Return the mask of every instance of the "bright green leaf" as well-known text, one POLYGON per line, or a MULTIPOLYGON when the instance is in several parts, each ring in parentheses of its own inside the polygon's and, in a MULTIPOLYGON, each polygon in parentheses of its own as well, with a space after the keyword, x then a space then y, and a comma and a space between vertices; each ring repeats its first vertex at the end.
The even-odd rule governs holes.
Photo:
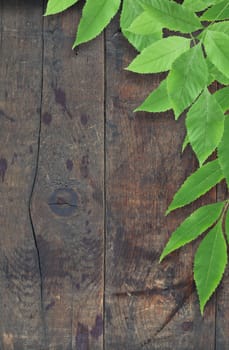
POLYGON ((196 99, 203 89, 207 86, 208 78, 208 70, 205 58, 204 57, 200 43, 194 47, 181 55, 173 62, 172 68, 168 76, 167 82, 168 93, 177 119, 184 110, 196 99))
POLYGON ((207 57, 206 61, 208 66, 209 77, 208 84, 209 86, 213 81, 217 81, 222 84, 224 85, 228 85, 229 83, 229 78, 228 78, 216 68, 216 66, 212 64, 210 60, 207 57))
POLYGON ((229 22, 227 21, 223 21, 225 22, 221 22, 215 23, 211 25, 210 25, 209 29, 212 31, 222 32, 228 35, 229 35, 229 22))
POLYGON ((227 77, 229 78, 229 35, 227 35, 221 32, 213 31, 208 30, 205 35, 204 44, 208 59, 218 68, 219 72, 220 71, 227 77))
POLYGON ((212 24, 212 23, 201 32, 197 37, 200 41, 204 40, 206 34, 208 30, 213 31, 221 32, 228 35, 229 35, 229 21, 222 21, 224 22, 220 22, 212 24))
POLYGON ((85 5, 83 9, 82 16, 79 25, 76 40, 74 44, 74 47, 80 44, 88 41, 94 38, 100 34, 117 12, 120 6, 121 0, 111 0, 113 1, 107 0, 87 0, 85 5))
POLYGON ((184 206, 194 201, 201 196, 207 192, 224 178, 222 172, 217 159, 204 165, 188 177, 175 195, 172 202, 169 207, 166 213, 167 214, 176 209, 184 206))
POLYGON ((123 0, 122 11, 121 13, 120 24, 122 32, 127 39, 137 50, 141 52, 142 50, 150 45, 154 42, 162 38, 162 31, 158 31, 153 33, 154 34, 147 35, 137 34, 131 33, 128 29, 131 25, 132 22, 141 14, 142 14, 143 10, 138 1, 128 0, 123 0))
POLYGON ((132 62, 129 66, 128 70, 139 73, 154 73, 166 71, 170 69, 174 60, 178 57, 184 52, 188 50, 190 45, 190 40, 181 37, 174 36, 159 40, 148 47, 141 52, 132 62))
POLYGON ((135 34, 144 35, 149 35, 154 33, 161 32, 162 28, 161 24, 157 22, 154 22, 150 16, 145 10, 144 12, 139 15, 132 23, 130 27, 127 29, 131 32, 135 34))
POLYGON ((181 224, 173 233, 162 253, 160 259, 161 262, 164 258, 166 256, 177 249, 192 241, 205 231, 216 222, 220 215, 223 209, 224 203, 216 203, 214 204, 206 205, 198 209, 194 212, 187 218, 181 224))
POLYGON ((155 112, 153 113, 159 112, 163 112, 168 110, 171 109, 171 103, 168 96, 167 89, 167 83, 165 79, 159 86, 159 87, 152 92, 142 104, 142 105, 138 107, 135 111, 135 112, 140 111, 155 112))
POLYGON ((219 163, 220 165, 225 178, 226 178, 227 184, 229 187, 229 118, 227 115, 225 118, 224 131, 223 136, 218 148, 218 155, 219 163))
POLYGON ((205 89, 204 91, 190 109, 187 115, 186 121, 186 125, 189 141, 199 161, 200 165, 209 157, 218 145, 221 140, 223 134, 224 126, 224 114, 221 108, 217 102, 214 96, 209 93, 208 89, 205 89))
POLYGON ((210 8, 202 15, 201 20, 206 21, 211 21, 220 20, 229 19, 229 4, 228 0, 225 0, 221 2, 216 4, 210 8))
POLYGON ((227 248, 225 240, 223 235, 222 228, 222 222, 220 221, 206 236, 200 244, 195 255, 194 264, 194 277, 200 302, 200 307, 202 315, 205 306, 207 302, 212 295, 219 284, 222 278, 227 262, 227 248))
POLYGON ((195 12, 199 12, 202 11, 212 5, 218 2, 216 1, 218 0, 184 0, 183 5, 185 7, 191 11, 195 12))
POLYGON ((183 153, 189 143, 188 135, 186 134, 185 138, 182 145, 182 153, 183 153))
MULTIPOLYGON (((215 94, 214 92, 214 96, 216 100, 222 109, 224 113, 225 112, 228 110, 229 110, 229 86, 219 89, 215 94)), ((229 139, 228 140, 229 142, 229 139)))
POLYGON ((161 23, 162 26, 171 30, 179 31, 185 33, 193 32, 203 27, 202 26, 197 16, 192 12, 173 1, 165 0, 141 0, 140 4, 141 3, 143 7, 150 15, 154 21, 161 23))
POLYGON ((80 0, 49 0, 47 4, 47 6, 45 14, 47 17, 47 15, 51 15, 56 14, 62 12, 73 5, 79 1, 80 0))
POLYGON ((229 243, 229 208, 226 213, 225 222, 225 231, 228 243, 229 243))

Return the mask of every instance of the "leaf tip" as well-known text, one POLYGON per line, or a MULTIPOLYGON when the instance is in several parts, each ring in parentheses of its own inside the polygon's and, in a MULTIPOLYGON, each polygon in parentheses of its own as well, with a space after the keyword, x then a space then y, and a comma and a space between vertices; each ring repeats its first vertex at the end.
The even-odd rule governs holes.
POLYGON ((133 110, 134 113, 143 111, 141 107, 142 106, 138 106, 135 110, 134 108, 134 112, 133 110))
POLYGON ((171 206, 169 206, 165 213, 165 216, 168 216, 172 210, 170 207, 171 206))
POLYGON ((206 303, 201 303, 200 301, 200 311, 202 318, 204 315, 204 310, 206 303))
POLYGON ((159 263, 160 263, 164 260, 165 256, 163 252, 162 253, 159 259, 159 263))

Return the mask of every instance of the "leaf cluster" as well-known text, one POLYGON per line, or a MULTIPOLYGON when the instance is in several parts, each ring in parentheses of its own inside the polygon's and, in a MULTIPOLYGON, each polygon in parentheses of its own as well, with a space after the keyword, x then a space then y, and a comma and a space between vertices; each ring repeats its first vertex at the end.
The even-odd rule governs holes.
MULTIPOLYGON (((86 0, 84 5, 75 40, 74 47, 92 39, 101 33, 121 7, 120 26, 123 34, 139 53, 126 69, 135 73, 148 74, 166 72, 166 77, 136 110, 157 113, 172 109, 176 120, 183 114, 185 115, 186 135, 183 146, 183 150, 189 143, 199 161, 199 168, 192 174, 186 180, 175 195, 168 209, 166 214, 191 203, 215 186, 224 179, 229 187, 229 117, 227 113, 229 108, 229 0, 184 0, 182 4, 169 0, 86 0), (217 82, 219 90, 213 93, 211 88, 212 82, 217 82), (208 158, 215 152, 216 156, 213 161, 208 158)), ((196 252, 194 260, 194 277, 200 302, 201 314, 207 302, 221 281, 227 262, 227 244, 229 240, 229 201, 227 201, 202 206, 191 214, 172 234, 161 255, 161 261, 169 254, 200 236, 205 234, 196 252)), ((79 0, 48 0, 46 15, 56 14, 75 4, 79 0)))

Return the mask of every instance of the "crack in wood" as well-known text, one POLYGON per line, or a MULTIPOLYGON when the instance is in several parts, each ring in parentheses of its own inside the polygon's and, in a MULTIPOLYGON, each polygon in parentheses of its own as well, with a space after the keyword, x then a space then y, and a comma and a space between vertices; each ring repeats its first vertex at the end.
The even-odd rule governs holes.
POLYGON ((184 304, 190 297, 193 294, 194 290, 194 286, 193 284, 192 288, 188 294, 182 298, 181 302, 176 305, 176 306, 170 313, 167 317, 165 321, 159 329, 155 332, 154 337, 154 338, 159 335, 158 334, 162 332, 163 330, 172 320, 183 306, 184 304))
MULTIPOLYGON (((40 153, 41 136, 42 118, 42 114, 43 92, 43 82, 44 60, 44 37, 43 33, 44 29, 44 20, 42 20, 42 48, 41 71, 41 80, 40 84, 41 88, 40 97, 39 122, 38 127, 37 146, 37 150, 35 166, 35 171, 28 203, 29 218, 31 226, 35 249, 36 249, 39 276, 40 280, 40 300, 41 316, 43 329, 44 341, 46 347, 47 341, 45 319, 44 299, 43 296, 43 277, 41 263, 41 258, 37 238, 35 228, 33 221, 32 210, 32 201, 34 193, 36 183, 37 179, 39 163, 40 153)), ((44 0, 43 2, 43 10, 44 8, 44 0)))
POLYGON ((188 285, 187 282, 181 282, 171 286, 167 286, 163 288, 157 287, 151 289, 149 288, 142 290, 129 291, 123 292, 113 293, 112 296, 121 297, 135 297, 148 296, 155 295, 163 293, 168 293, 172 291, 170 290, 176 290, 183 289, 189 287, 189 283, 188 285))

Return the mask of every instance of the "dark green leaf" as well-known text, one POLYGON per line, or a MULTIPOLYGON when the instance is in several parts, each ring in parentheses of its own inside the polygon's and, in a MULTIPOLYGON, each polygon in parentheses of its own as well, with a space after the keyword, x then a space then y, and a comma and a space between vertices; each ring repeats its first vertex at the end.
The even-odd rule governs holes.
POLYGON ((194 264, 194 277, 200 302, 200 307, 202 315, 205 306, 207 302, 212 295, 219 284, 222 278, 227 262, 227 248, 225 240, 223 235, 222 228, 222 222, 220 221, 206 236, 200 244, 195 255, 194 264))
POLYGON ((161 255, 160 260, 161 261, 170 253, 179 248, 192 241, 205 231, 216 222, 220 215, 223 209, 224 203, 216 203, 214 204, 206 205, 198 209, 194 212, 173 232, 171 237, 168 242, 161 255))
POLYGON ((224 178, 222 172, 217 159, 204 165, 187 178, 176 194, 166 213, 167 214, 176 209, 184 206, 194 201, 201 196, 207 192, 224 178))

